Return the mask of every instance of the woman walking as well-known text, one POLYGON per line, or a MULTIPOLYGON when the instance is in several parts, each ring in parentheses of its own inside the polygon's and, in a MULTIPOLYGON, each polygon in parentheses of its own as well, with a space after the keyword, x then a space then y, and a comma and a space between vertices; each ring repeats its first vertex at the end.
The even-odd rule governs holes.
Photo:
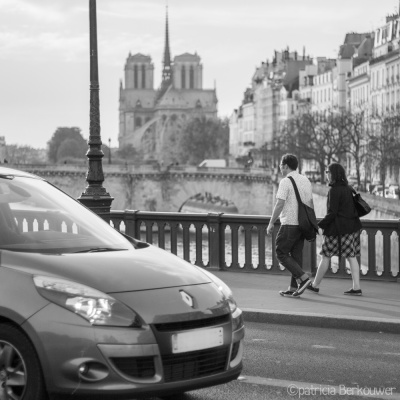
POLYGON ((315 278, 311 285, 306 288, 316 293, 319 293, 319 286, 323 278, 329 267, 330 260, 332 256, 341 256, 346 258, 350 265, 353 284, 352 288, 344 292, 345 295, 352 295, 361 296, 362 292, 360 286, 360 268, 356 257, 360 256, 360 235, 362 226, 353 202, 353 193, 352 189, 348 184, 345 171, 342 165, 338 163, 331 163, 328 167, 326 174, 328 178, 330 187, 327 199, 327 214, 317 225, 323 230, 324 240, 320 254, 321 258, 315 278))

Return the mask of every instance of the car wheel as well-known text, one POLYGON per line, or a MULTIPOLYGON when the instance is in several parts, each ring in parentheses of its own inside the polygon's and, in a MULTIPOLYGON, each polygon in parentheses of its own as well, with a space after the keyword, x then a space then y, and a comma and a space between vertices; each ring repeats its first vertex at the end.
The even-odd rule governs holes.
POLYGON ((0 400, 6 399, 21 400, 43 400, 47 398, 41 367, 35 351, 31 343, 25 335, 18 329, 10 324, 0 324, 0 400))

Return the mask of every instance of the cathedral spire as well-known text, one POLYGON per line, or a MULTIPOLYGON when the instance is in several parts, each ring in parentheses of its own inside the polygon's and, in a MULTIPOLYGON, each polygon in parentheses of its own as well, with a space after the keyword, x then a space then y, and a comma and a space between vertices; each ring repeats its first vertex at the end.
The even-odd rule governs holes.
POLYGON ((166 7, 166 21, 165 40, 164 55, 163 62, 162 83, 166 84, 170 83, 172 77, 171 60, 169 42, 169 36, 168 15, 168 4, 166 7))

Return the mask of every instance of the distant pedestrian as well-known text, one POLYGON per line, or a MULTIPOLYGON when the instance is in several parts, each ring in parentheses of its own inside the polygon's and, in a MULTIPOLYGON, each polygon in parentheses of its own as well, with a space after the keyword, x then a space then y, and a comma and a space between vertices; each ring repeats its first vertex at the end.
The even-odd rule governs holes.
POLYGON ((279 216, 281 225, 276 238, 276 254, 279 261, 292 275, 289 289, 280 291, 280 295, 284 296, 299 297, 311 282, 307 274, 303 271, 302 266, 304 237, 299 228, 298 215, 298 204, 293 185, 289 177, 293 178, 299 191, 302 202, 313 208, 312 185, 308 178, 296 171, 298 167, 298 160, 296 156, 292 154, 286 154, 281 157, 280 170, 284 177, 280 182, 276 197, 276 201, 269 224, 267 228, 267 235, 271 235, 274 228, 274 224, 279 216))
POLYGON ((323 231, 324 240, 320 254, 321 258, 315 278, 312 284, 307 288, 315 293, 319 293, 319 286, 323 278, 329 267, 330 260, 332 256, 344 257, 349 261, 353 284, 351 289, 344 292, 347 295, 362 295, 362 291, 360 287, 360 268, 356 257, 360 257, 360 244, 361 222, 354 206, 352 190, 348 183, 345 171, 342 165, 338 163, 331 163, 328 167, 326 174, 328 178, 330 188, 327 197, 327 214, 318 224, 323 231))

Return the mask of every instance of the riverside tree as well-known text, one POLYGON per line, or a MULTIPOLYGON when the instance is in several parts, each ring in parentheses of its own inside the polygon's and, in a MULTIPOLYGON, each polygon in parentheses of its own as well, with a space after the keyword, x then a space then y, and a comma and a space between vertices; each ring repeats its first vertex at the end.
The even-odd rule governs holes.
POLYGON ((181 162, 185 164, 197 165, 205 159, 219 159, 226 158, 229 152, 229 123, 227 119, 209 118, 202 116, 192 118, 183 126, 179 140, 177 143, 179 150, 179 157, 181 162))
POLYGON ((81 129, 77 127, 58 127, 51 138, 48 142, 48 157, 49 161, 56 163, 68 158, 84 160, 88 148, 87 141, 83 137, 81 133, 81 129), (64 141, 68 142, 62 146, 64 141))

